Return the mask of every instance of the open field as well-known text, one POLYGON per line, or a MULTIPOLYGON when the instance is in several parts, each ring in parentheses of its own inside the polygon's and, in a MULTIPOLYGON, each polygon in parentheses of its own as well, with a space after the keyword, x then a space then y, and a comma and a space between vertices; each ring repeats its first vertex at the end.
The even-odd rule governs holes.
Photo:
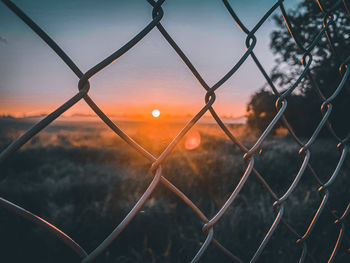
MULTIPOLYGON (((93 250, 114 228, 124 217, 137 201, 153 177, 148 173, 151 164, 133 149, 105 127, 103 123, 92 120, 67 121, 63 120, 54 123, 35 137, 0 166, 0 186, 1 196, 37 214, 63 230, 89 252, 93 250)), ((96 262, 189 262, 199 248, 205 237, 201 230, 202 224, 198 217, 187 206, 160 183, 149 200, 125 230, 99 258, 96 262)), ((162 174, 184 192, 208 217, 212 217, 224 203, 237 184, 245 170, 243 154, 224 134, 217 126, 208 121, 196 124, 165 161, 162 174), (201 142, 193 150, 186 146, 186 140, 199 133, 201 142)), ((241 193, 225 215, 215 227, 215 238, 243 260, 248 261, 259 245, 274 219, 273 200, 252 174, 241 193)), ((4 262, 78 262, 76 256, 67 248, 47 233, 21 218, 0 209, 0 243, 3 253, 1 257, 4 262)), ((291 138, 282 133, 277 136, 268 138, 263 145, 261 154, 257 156, 255 166, 265 179, 280 196, 286 191, 293 180, 302 162, 296 145, 291 138)), ((285 219, 300 233, 304 233, 321 201, 314 178, 307 170, 295 191, 286 203, 285 219)), ((181 122, 139 122, 121 121, 120 127, 155 156, 159 155, 185 124, 181 122)), ((322 215, 311 236, 309 246, 310 256, 306 262, 326 262, 337 239, 338 229, 330 212, 326 210, 322 215)), ((259 262, 297 262, 301 251, 295 237, 281 224, 267 246, 259 262)), ((321 179, 326 180, 335 168, 340 155, 333 140, 320 138, 312 147, 311 163, 321 179)), ((341 213, 349 201, 350 167, 348 158, 334 185, 330 189, 329 211, 341 213)), ((23 120, 4 118, 0 120, 0 150, 4 148, 33 124, 33 120, 23 120)), ((252 145, 257 136, 242 124, 229 124, 231 131, 248 146, 252 145)), ((200 262, 231 262, 223 253, 211 245, 200 262)), ((335 262, 349 262, 350 237, 346 233, 335 262)))

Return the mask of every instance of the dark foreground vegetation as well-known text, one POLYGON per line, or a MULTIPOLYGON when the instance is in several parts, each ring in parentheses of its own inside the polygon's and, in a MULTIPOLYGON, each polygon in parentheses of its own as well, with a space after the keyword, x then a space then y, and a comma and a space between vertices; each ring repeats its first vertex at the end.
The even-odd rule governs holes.
MULTIPOLYGON (((150 164, 116 136, 109 136, 103 128, 94 124, 55 124, 34 138, 22 149, 14 154, 0 166, 0 188, 1 196, 25 208, 47 220, 68 234, 89 252, 98 246, 125 216, 145 190, 152 178, 148 171, 150 164)), ((125 230, 102 255, 97 258, 97 262, 189 262, 205 239, 200 219, 176 196, 160 183, 151 197, 125 230)), ((194 126, 202 135, 202 144, 195 150, 186 150, 182 141, 163 165, 163 175, 183 191, 208 217, 212 217, 220 208, 238 183, 245 169, 241 151, 220 133, 209 132, 210 124, 194 126)), ((215 238, 245 261, 249 261, 275 218, 272 206, 274 201, 252 174, 241 193, 225 215, 215 227, 215 238)), ((0 212, 0 234, 1 262, 80 262, 75 254, 45 231, 2 208, 0 212)), ((264 143, 262 152, 257 158, 256 167, 271 186, 280 196, 286 191, 294 178, 302 161, 298 153, 298 147, 289 136, 271 137, 264 143)), ((349 159, 345 164, 335 183, 330 189, 330 198, 328 207, 323 213, 310 238, 308 262, 326 262, 331 253, 339 231, 330 212, 342 213, 349 201, 349 159)), ((317 190, 318 185, 308 170, 287 203, 284 218, 300 233, 304 233, 321 200, 317 190)), ((297 262, 301 250, 294 236, 281 224, 258 262, 297 262)), ((333 173, 340 155, 333 140, 321 138, 312 148, 311 162, 319 176, 325 181, 333 173)), ((153 132, 143 133, 140 127, 133 131, 133 137, 154 154, 158 154, 170 140, 161 135, 162 129, 154 128, 153 132), (156 144, 154 138, 164 138, 156 144)), ((0 126, 1 150, 31 124, 12 120, 2 120, 0 126)), ((200 262, 231 262, 223 253, 211 244, 200 262)), ((336 258, 336 262, 349 262, 349 235, 347 231, 336 258)), ((251 145, 255 136, 242 137, 246 145, 251 145)), ((232 132, 237 133, 246 128, 232 126, 232 132)))

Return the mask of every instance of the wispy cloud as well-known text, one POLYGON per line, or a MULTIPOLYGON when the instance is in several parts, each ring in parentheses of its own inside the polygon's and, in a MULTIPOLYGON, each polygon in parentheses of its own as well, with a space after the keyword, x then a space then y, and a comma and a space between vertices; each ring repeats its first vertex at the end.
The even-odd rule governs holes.
POLYGON ((6 44, 8 43, 7 39, 3 37, 0 36, 0 42, 6 44))

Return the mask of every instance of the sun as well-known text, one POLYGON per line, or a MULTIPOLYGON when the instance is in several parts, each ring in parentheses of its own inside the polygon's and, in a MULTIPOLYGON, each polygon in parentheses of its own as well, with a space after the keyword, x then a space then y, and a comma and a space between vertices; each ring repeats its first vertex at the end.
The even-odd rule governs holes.
POLYGON ((160 115, 160 111, 158 109, 154 109, 152 112, 152 116, 156 118, 158 118, 160 115))

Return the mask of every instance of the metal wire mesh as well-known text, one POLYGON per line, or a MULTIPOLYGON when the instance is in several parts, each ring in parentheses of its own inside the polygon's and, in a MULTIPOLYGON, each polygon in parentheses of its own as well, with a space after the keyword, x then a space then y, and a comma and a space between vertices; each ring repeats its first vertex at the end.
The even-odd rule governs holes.
MULTIPOLYGON (((153 175, 153 179, 146 190, 138 201, 122 221, 104 241, 92 252, 88 253, 66 234, 48 222, 23 208, 0 197, 0 206, 31 221, 50 232, 74 251, 81 258, 81 262, 91 262, 111 244, 125 228, 140 210, 154 190, 160 183, 175 194, 190 207, 203 223, 203 232, 205 239, 198 251, 194 255, 192 262, 197 262, 211 243, 213 244, 235 262, 244 262, 214 239, 214 227, 235 200, 251 174, 254 174, 275 201, 273 205, 275 213, 275 218, 268 231, 253 255, 250 262, 256 262, 279 225, 284 225, 296 238, 301 251, 299 262, 305 261, 307 254, 307 241, 325 208, 330 194, 329 187, 336 179, 348 153, 348 144, 350 137, 350 133, 344 138, 340 138, 332 128, 329 118, 333 107, 332 102, 338 95, 344 86, 350 75, 348 64, 350 57, 340 62, 339 69, 342 78, 332 95, 326 98, 315 82, 311 80, 312 88, 316 90, 322 102, 321 111, 323 117, 307 142, 303 143, 297 136, 284 115, 287 105, 288 98, 303 80, 307 78, 312 79, 310 68, 313 58, 311 52, 319 44, 321 37, 326 36, 330 47, 336 57, 336 49, 328 31, 330 25, 334 20, 333 13, 335 9, 343 6, 350 16, 349 7, 345 0, 336 1, 331 8, 326 9, 321 1, 317 1, 324 18, 324 24, 318 33, 306 47, 300 42, 291 23, 283 4, 283 0, 279 0, 268 10, 254 27, 250 30, 244 25, 232 8, 227 0, 223 0, 225 7, 239 27, 246 35, 246 51, 236 64, 218 82, 211 86, 204 80, 188 58, 162 25, 161 20, 164 14, 162 6, 165 0, 146 0, 153 8, 152 19, 143 29, 126 44, 92 68, 83 73, 70 58, 37 24, 12 2, 8 0, 1 1, 32 29, 67 65, 79 79, 78 88, 78 93, 27 131, 19 138, 10 144, 0 155, 0 163, 14 153, 29 140, 79 101, 83 99, 103 122, 128 144, 147 159, 150 163, 150 171, 153 175), (88 94, 90 88, 89 79, 127 52, 156 27, 206 91, 205 104, 201 110, 185 125, 181 131, 157 158, 142 147, 117 126, 95 103, 88 94), (242 152, 246 167, 245 171, 236 187, 220 210, 210 219, 182 192, 162 175, 162 162, 170 155, 172 150, 198 120, 208 111, 227 136, 242 152), (251 148, 246 148, 229 130, 214 110, 213 105, 216 99, 215 91, 233 75, 239 69, 250 55, 256 65, 277 97, 276 104, 277 113, 266 129, 251 148), (303 53, 302 59, 303 71, 291 86, 282 93, 278 91, 254 52, 257 41, 255 34, 274 11, 279 8, 292 38, 303 53), (283 122, 289 133, 300 147, 299 153, 303 161, 301 166, 288 190, 279 197, 254 167, 255 154, 259 149, 269 133, 279 120, 283 122), (306 169, 309 169, 319 186, 320 203, 305 233, 299 234, 283 217, 285 202, 293 193, 306 169), (310 164, 311 153, 310 148, 325 125, 337 141, 341 153, 336 167, 326 182, 321 181, 310 164)), ((328 262, 333 262, 343 238, 345 226, 344 220, 350 212, 350 202, 341 216, 333 215, 339 230, 338 238, 329 254, 328 262)))

